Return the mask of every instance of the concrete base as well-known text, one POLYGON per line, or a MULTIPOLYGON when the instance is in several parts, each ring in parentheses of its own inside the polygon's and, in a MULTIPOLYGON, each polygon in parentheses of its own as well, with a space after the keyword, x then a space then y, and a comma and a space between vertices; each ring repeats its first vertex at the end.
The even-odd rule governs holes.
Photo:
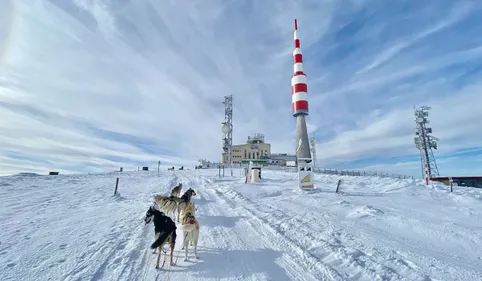
POLYGON ((314 181, 313 162, 311 158, 299 158, 298 161, 298 188, 299 188, 303 190, 312 190, 315 188, 314 181))
POLYGON ((310 161, 312 156, 311 156, 309 140, 308 135, 306 122, 305 115, 298 115, 296 118, 297 123, 296 140, 296 154, 297 158, 301 158, 310 159, 310 161))
POLYGON ((298 170, 298 188, 305 190, 310 190, 315 188, 314 183, 313 163, 311 154, 305 115, 301 115, 296 116, 297 122, 296 145, 297 166, 298 170))

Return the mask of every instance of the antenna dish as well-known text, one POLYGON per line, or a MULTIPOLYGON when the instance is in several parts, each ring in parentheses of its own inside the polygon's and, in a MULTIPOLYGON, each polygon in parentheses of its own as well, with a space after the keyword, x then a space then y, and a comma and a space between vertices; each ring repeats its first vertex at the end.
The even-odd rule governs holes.
POLYGON ((231 131, 231 127, 228 123, 224 123, 221 129, 222 129, 222 133, 227 134, 231 131))

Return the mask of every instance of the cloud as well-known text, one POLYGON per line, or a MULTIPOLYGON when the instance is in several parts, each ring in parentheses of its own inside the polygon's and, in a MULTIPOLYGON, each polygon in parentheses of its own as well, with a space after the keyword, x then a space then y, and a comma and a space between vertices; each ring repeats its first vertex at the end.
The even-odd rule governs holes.
MULTIPOLYGON (((345 49, 343 64, 332 57, 323 58, 328 67, 314 87, 325 88, 324 92, 312 100, 311 104, 321 109, 319 116, 332 122, 318 128, 325 136, 318 144, 317 150, 320 165, 327 167, 383 168, 389 166, 399 172, 419 176, 419 161, 406 161, 410 158, 418 158, 418 152, 413 145, 414 127, 413 106, 428 105, 432 107, 429 118, 435 135, 440 138, 438 150, 434 151, 436 158, 442 158, 467 148, 480 148, 481 134, 476 121, 481 118, 478 107, 482 102, 480 95, 481 85, 477 80, 480 69, 473 60, 481 58, 481 40, 472 38, 481 29, 473 24, 478 21, 476 14, 481 10, 480 4, 465 2, 440 5, 434 2, 424 2, 424 8, 405 6, 406 12, 393 15, 391 11, 401 11, 396 6, 389 10, 384 7, 352 16, 341 30, 351 28, 350 37, 345 37, 334 31, 330 40, 336 47, 329 49, 329 54, 338 53, 345 49), (373 163, 369 166, 356 164, 363 161, 373 163), (350 27, 351 22, 357 22, 356 27, 350 27)), ((451 161, 440 161, 439 166, 441 173, 463 172, 457 162, 471 161, 473 154, 451 161)), ((475 168, 465 170, 480 173, 480 164, 474 162, 475 168)))
POLYGON ((448 11, 448 15, 446 17, 442 17, 434 24, 428 26, 419 31, 417 31, 406 38, 401 39, 398 43, 395 43, 386 49, 383 50, 379 55, 375 56, 373 62, 359 71, 359 73, 367 71, 378 67, 387 62, 393 58, 402 51, 419 42, 424 39, 433 34, 441 31, 446 28, 451 26, 456 23, 464 19, 470 12, 471 6, 467 3, 463 3, 448 11))
MULTIPOLYGON (((440 177, 441 176, 469 176, 480 175, 481 171, 480 167, 482 164, 482 154, 474 155, 472 154, 468 157, 440 157, 437 162, 440 177), (446 169, 443 167, 450 167, 450 169, 446 169)), ((424 176, 421 169, 421 164, 419 160, 417 161, 412 161, 389 163, 383 163, 368 165, 362 165, 355 167, 358 169, 368 171, 376 171, 388 173, 399 174, 403 171, 403 174, 419 178, 425 177, 424 176)))
POLYGON ((223 96, 232 94, 234 98, 234 143, 244 142, 248 135, 258 132, 264 133, 274 152, 294 152, 295 121, 291 113, 292 38, 293 18, 298 17, 310 101, 309 130, 316 137, 319 162, 322 166, 353 165, 367 158, 381 163, 396 156, 402 164, 418 153, 413 145, 413 104, 432 106, 431 119, 434 132, 440 139, 440 155, 449 155, 461 149, 480 147, 481 136, 474 121, 481 116, 475 109, 481 102, 477 80, 480 70, 476 62, 482 55, 481 29, 478 16, 482 5, 475 2, 446 2, 434 1, 389 3, 370 1, 237 1, 207 0, 203 2, 146 0, 142 1, 21 0, 8 2, 10 9, 0 9, 0 38, 0 50, 6 50, 0 58, 0 174, 27 171, 63 170, 72 172, 99 171, 144 165, 156 165, 159 160, 167 165, 193 165, 200 157, 219 161, 222 150, 221 123, 224 115, 223 96))

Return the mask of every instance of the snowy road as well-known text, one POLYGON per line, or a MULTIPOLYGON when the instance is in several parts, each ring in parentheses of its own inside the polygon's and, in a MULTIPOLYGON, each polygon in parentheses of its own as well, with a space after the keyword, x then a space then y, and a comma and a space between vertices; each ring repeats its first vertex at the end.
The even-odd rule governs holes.
MULTIPOLYGON (((479 235, 482 213, 480 205, 482 191, 478 190, 457 190, 452 195, 442 189, 417 186, 415 182, 361 177, 345 178, 341 194, 332 193, 338 177, 316 175, 320 190, 308 196, 293 189, 295 174, 270 171, 263 172, 263 182, 253 185, 245 185, 240 177, 219 179, 216 175, 217 171, 175 171, 149 174, 141 172, 64 176, 17 176, 0 178, 0 197, 2 201, 0 223, 2 234, 0 242, 0 280, 187 280, 361 280, 481 280, 482 240, 479 235), (153 240, 153 227, 143 225, 142 218, 154 194, 166 194, 179 181, 183 182, 184 190, 191 187, 198 193, 193 199, 198 208, 197 215, 201 229, 199 247, 200 260, 192 259, 186 262, 182 251, 175 266, 167 265, 160 271, 154 269, 155 257, 148 248, 153 240), (119 196, 112 196, 116 176, 120 177, 119 196)), ((183 236, 178 231, 177 257, 183 236)))
POLYGON ((295 247, 289 239, 275 231, 246 209, 238 206, 234 203, 226 199, 224 195, 216 190, 216 183, 201 177, 189 177, 182 180, 186 185, 195 189, 198 193, 198 197, 194 199, 198 206, 198 219, 202 228, 202 246, 200 250, 202 257, 202 262, 189 266, 189 270, 175 275, 177 280, 192 280, 194 276, 200 280, 225 279, 244 280, 338 280, 336 273, 320 265, 316 265, 316 261, 295 247))

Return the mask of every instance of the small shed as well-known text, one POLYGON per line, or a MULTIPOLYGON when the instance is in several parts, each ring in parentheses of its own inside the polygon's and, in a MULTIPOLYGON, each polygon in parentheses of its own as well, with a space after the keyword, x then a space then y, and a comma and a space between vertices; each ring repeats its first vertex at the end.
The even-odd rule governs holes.
POLYGON ((261 171, 263 166, 265 166, 268 164, 268 160, 266 159, 248 159, 240 161, 242 165, 245 169, 245 173, 249 172, 251 171, 247 171, 247 170, 249 166, 249 162, 252 162, 251 169, 254 170, 259 170, 259 178, 262 179, 261 171))

